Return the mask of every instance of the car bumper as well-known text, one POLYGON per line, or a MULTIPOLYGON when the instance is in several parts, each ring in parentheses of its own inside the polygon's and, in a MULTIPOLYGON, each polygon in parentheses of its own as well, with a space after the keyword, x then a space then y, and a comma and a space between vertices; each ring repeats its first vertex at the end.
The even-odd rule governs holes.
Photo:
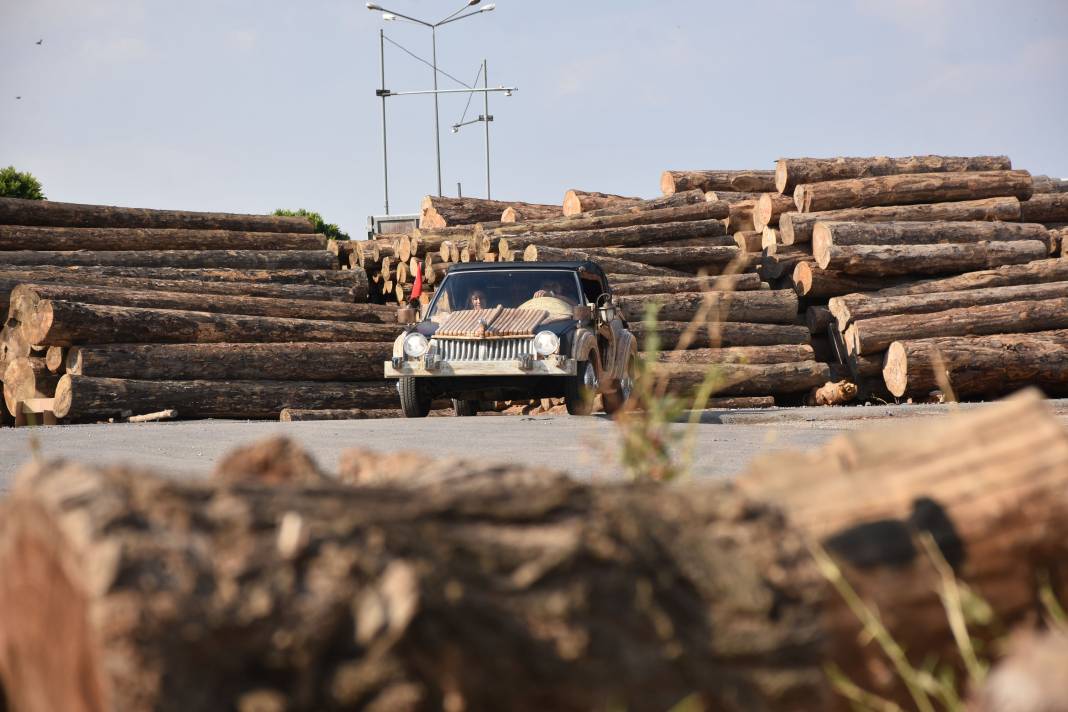
POLYGON ((415 377, 498 376, 574 376, 577 372, 575 360, 561 356, 551 356, 544 359, 496 361, 466 361, 458 362, 440 361, 429 367, 421 360, 415 361, 405 360, 396 365, 392 362, 384 362, 384 374, 386 378, 415 377))

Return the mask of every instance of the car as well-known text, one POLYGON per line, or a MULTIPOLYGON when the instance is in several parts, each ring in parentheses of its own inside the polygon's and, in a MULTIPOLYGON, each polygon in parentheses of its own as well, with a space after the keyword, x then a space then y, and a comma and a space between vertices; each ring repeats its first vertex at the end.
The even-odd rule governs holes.
POLYGON ((400 308, 399 319, 408 325, 395 342, 391 360, 384 364, 385 377, 397 379, 402 412, 407 417, 425 417, 436 400, 451 398, 456 415, 476 415, 484 402, 562 397, 570 415, 592 414, 596 395, 600 394, 605 412, 611 414, 621 409, 633 392, 637 351, 637 341, 613 301, 608 278, 594 261, 571 262, 499 263, 472 263, 452 265, 420 317, 413 308, 400 308))

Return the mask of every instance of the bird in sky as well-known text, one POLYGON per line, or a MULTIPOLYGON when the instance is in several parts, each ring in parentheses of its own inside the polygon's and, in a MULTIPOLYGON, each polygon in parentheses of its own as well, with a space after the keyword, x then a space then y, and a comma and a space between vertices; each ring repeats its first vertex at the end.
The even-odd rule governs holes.
POLYGON ((44 38, 40 39, 34 44, 38 45, 42 45, 43 43, 43 39, 44 38))
POLYGON ((21 98, 21 96, 15 96, 16 100, 20 100, 21 98))

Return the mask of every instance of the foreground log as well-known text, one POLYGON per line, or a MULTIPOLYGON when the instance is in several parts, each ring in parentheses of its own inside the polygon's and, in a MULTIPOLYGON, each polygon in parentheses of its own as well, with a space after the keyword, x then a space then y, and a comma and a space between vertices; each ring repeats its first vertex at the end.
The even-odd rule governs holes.
POLYGON ((752 217, 755 230, 762 230, 766 227, 778 225, 780 217, 783 213, 795 212, 796 207, 791 197, 774 193, 763 193, 756 202, 752 217))
POLYGON ((382 305, 252 297, 182 292, 162 292, 116 289, 99 286, 77 286, 21 284, 11 294, 11 304, 27 299, 29 308, 41 300, 57 300, 95 304, 217 313, 322 320, 355 321, 384 324, 396 324, 396 309, 382 305))
POLYGON ((762 364, 723 363, 710 365, 689 363, 660 363, 655 370, 656 375, 668 379, 668 391, 680 394, 693 394, 704 383, 707 376, 712 373, 713 395, 758 395, 804 393, 823 384, 830 379, 829 365, 813 361, 803 362, 762 364))
POLYGON ((768 346, 750 346, 719 348, 700 348, 685 350, 662 351, 657 356, 657 360, 666 363, 712 364, 716 363, 757 364, 789 363, 815 360, 812 347, 807 344, 784 344, 768 346))
POLYGON ((1015 301, 946 310, 936 313, 893 315, 855 321, 846 330, 846 344, 852 353, 869 354, 885 350, 894 341, 945 336, 957 336, 1026 333, 1068 328, 1068 298, 1052 298, 1040 301, 1015 301))
POLYGON ((755 273, 743 273, 734 275, 724 275, 704 277, 652 277, 618 284, 615 277, 610 278, 613 294, 620 295, 659 294, 685 292, 697 292, 710 290, 727 291, 746 291, 763 289, 763 284, 759 275, 755 273))
POLYGON ((125 411, 144 413, 175 408, 185 418, 244 418, 277 419, 282 409, 287 407, 322 408, 344 408, 379 407, 396 402, 396 389, 393 384, 379 381, 365 382, 245 381, 230 380, 154 381, 128 379, 96 378, 67 374, 61 378, 56 387, 54 409, 56 417, 81 420, 113 418, 125 411))
POLYGON ((556 205, 521 203, 512 203, 502 211, 499 221, 504 224, 556 218, 563 215, 560 207, 556 205))
POLYGON ((336 257, 326 249, 308 251, 298 250, 263 251, 255 250, 203 250, 67 251, 0 251, 0 266, 33 266, 42 265, 65 266, 132 267, 197 269, 206 268, 255 269, 295 269, 324 270, 337 269, 336 257))
POLYGON ((124 343, 251 343, 306 341, 322 342, 359 341, 377 342, 394 340, 399 330, 395 326, 368 323, 264 317, 87 304, 46 300, 38 303, 31 313, 18 316, 24 338, 34 344, 63 346, 91 344, 124 343))
POLYGON ((605 255, 599 255, 583 250, 549 247, 537 244, 532 244, 525 247, 522 253, 522 262, 590 260, 597 262, 606 273, 621 274, 630 274, 648 277, 684 277, 685 273, 675 270, 652 266, 626 259, 620 259, 605 255))
POLYGON ((484 222, 499 222, 502 213, 511 203, 504 201, 498 201, 475 198, 454 198, 438 196, 425 196, 421 204, 420 229, 433 229, 484 222))
POLYGON ((621 212, 602 215, 583 215, 565 219, 510 225, 475 231, 481 234, 491 236, 519 235, 529 233, 561 232, 612 228, 702 220, 724 219, 729 215, 729 204, 720 202, 699 202, 677 206, 672 206, 646 210, 621 212))
POLYGON ((256 232, 228 230, 210 230, 122 228, 41 227, 17 225, 0 225, 0 250, 37 250, 58 251, 81 250, 104 251, 159 250, 319 250, 327 248, 328 239, 321 234, 256 232))
POLYGON ((0 375, 3 383, 3 396, 7 412, 17 416, 17 405, 32 398, 49 398, 53 396, 60 376, 49 371, 44 358, 34 357, 20 357, 11 361, 0 375))
POLYGON ((878 291, 881 296, 930 293, 1029 284, 1038 284, 1051 282, 1068 281, 1068 260, 1060 259, 1042 259, 1023 264, 1002 266, 991 270, 983 270, 940 279, 926 280, 885 288, 878 291))
MULTIPOLYGON (((717 348, 743 346, 768 346, 784 344, 810 344, 811 337, 806 326, 756 323, 714 322, 692 326, 689 322, 677 321, 661 321, 655 324, 654 332, 661 350, 683 348, 681 340, 686 339, 685 348, 717 348)), ((638 339, 639 347, 645 350, 649 349, 649 339, 651 334, 640 320, 630 323, 630 330, 638 339)))
POLYGON ((817 255, 834 246, 867 245, 916 245, 997 241, 1038 240, 1046 244, 1048 253, 1053 241, 1047 229, 1040 224, 973 221, 963 222, 885 222, 871 223, 859 222, 819 221, 814 228, 812 239, 812 254, 817 255))
POLYGON ((819 267, 851 274, 879 276, 938 274, 949 274, 1013 264, 1020 264, 1048 257, 1048 248, 1045 243, 1035 240, 1020 240, 1009 242, 991 242, 919 245, 877 245, 823 246, 813 254, 819 267))
POLYGON ((664 223, 604 229, 518 235, 500 238, 497 248, 501 255, 520 252, 527 246, 533 244, 546 247, 575 248, 651 245, 661 242, 678 239, 723 236, 726 230, 720 220, 711 219, 669 223, 664 223))
POLYGON ((982 199, 994 197, 1013 196, 1024 202, 1032 195, 1031 175, 1026 171, 978 171, 971 172, 894 175, 823 182, 798 186, 793 195, 799 212, 805 213, 838 209, 982 199))
POLYGON ((1068 192, 1051 193, 1035 194, 1028 200, 1021 202, 1021 220, 1028 222, 1043 223, 1059 223, 1068 222, 1068 192))
POLYGON ((595 192, 583 191, 573 189, 566 192, 562 203, 562 211, 564 216, 574 216, 585 212, 603 209, 617 209, 632 206, 642 202, 641 198, 595 192))
POLYGON ((366 343, 291 342, 287 343, 153 344, 120 344, 72 347, 67 355, 66 373, 82 376, 150 380, 210 380, 335 381, 372 381, 382 378, 383 364, 392 357, 392 346, 389 342, 366 343))
POLYGON ((732 293, 728 292, 708 292, 665 294, 649 296, 620 296, 616 302, 628 320, 642 321, 647 304, 659 304, 658 318, 668 321, 687 321, 695 317, 702 309, 707 308, 708 319, 715 321, 779 324, 793 324, 796 319, 798 305, 797 296, 792 290, 762 290, 732 293))
POLYGON ((985 199, 943 203, 889 206, 865 208, 852 208, 804 213, 791 212, 780 215, 779 226, 781 241, 787 245, 810 242, 815 224, 822 221, 882 222, 927 221, 1019 221, 1021 214, 1021 203, 1016 197, 1000 197, 985 199))
POLYGON ((310 221, 304 217, 255 215, 132 208, 17 199, 13 198, 0 198, 0 224, 30 226, 70 227, 190 229, 207 230, 227 230, 269 232, 311 233, 315 230, 310 221))
POLYGON ((795 187, 804 184, 846 179, 905 174, 1011 170, 1011 160, 1006 156, 951 157, 945 156, 924 155, 901 157, 843 157, 824 159, 805 158, 791 159, 780 159, 776 162, 775 177, 775 190, 786 195, 793 195, 795 187))
POLYGON ((380 419, 385 418, 399 418, 403 417, 401 409, 320 409, 286 408, 281 411, 279 418, 281 422, 350 420, 380 419))
POLYGON ((662 172, 660 186, 663 194, 668 195, 687 190, 717 191, 764 192, 774 191, 774 171, 740 170, 669 171, 662 172))
POLYGON ((1027 334, 1007 334, 965 337, 945 337, 892 342, 887 352, 882 372, 888 389, 894 396, 921 395, 949 384, 957 397, 993 397, 1006 394, 1029 385, 1039 386, 1049 396, 1068 394, 1068 329, 1027 334))

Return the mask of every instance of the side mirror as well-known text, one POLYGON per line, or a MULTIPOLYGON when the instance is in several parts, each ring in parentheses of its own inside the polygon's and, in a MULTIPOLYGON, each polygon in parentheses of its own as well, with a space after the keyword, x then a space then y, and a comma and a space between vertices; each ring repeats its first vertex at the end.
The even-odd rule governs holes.
POLYGON ((593 317, 593 307, 586 305, 577 305, 573 307, 573 318, 578 321, 583 322, 589 322, 593 317))
POLYGON ((411 325, 417 323, 418 319, 418 312, 413 308, 406 306, 398 307, 397 314, 397 319, 399 324, 411 325))

